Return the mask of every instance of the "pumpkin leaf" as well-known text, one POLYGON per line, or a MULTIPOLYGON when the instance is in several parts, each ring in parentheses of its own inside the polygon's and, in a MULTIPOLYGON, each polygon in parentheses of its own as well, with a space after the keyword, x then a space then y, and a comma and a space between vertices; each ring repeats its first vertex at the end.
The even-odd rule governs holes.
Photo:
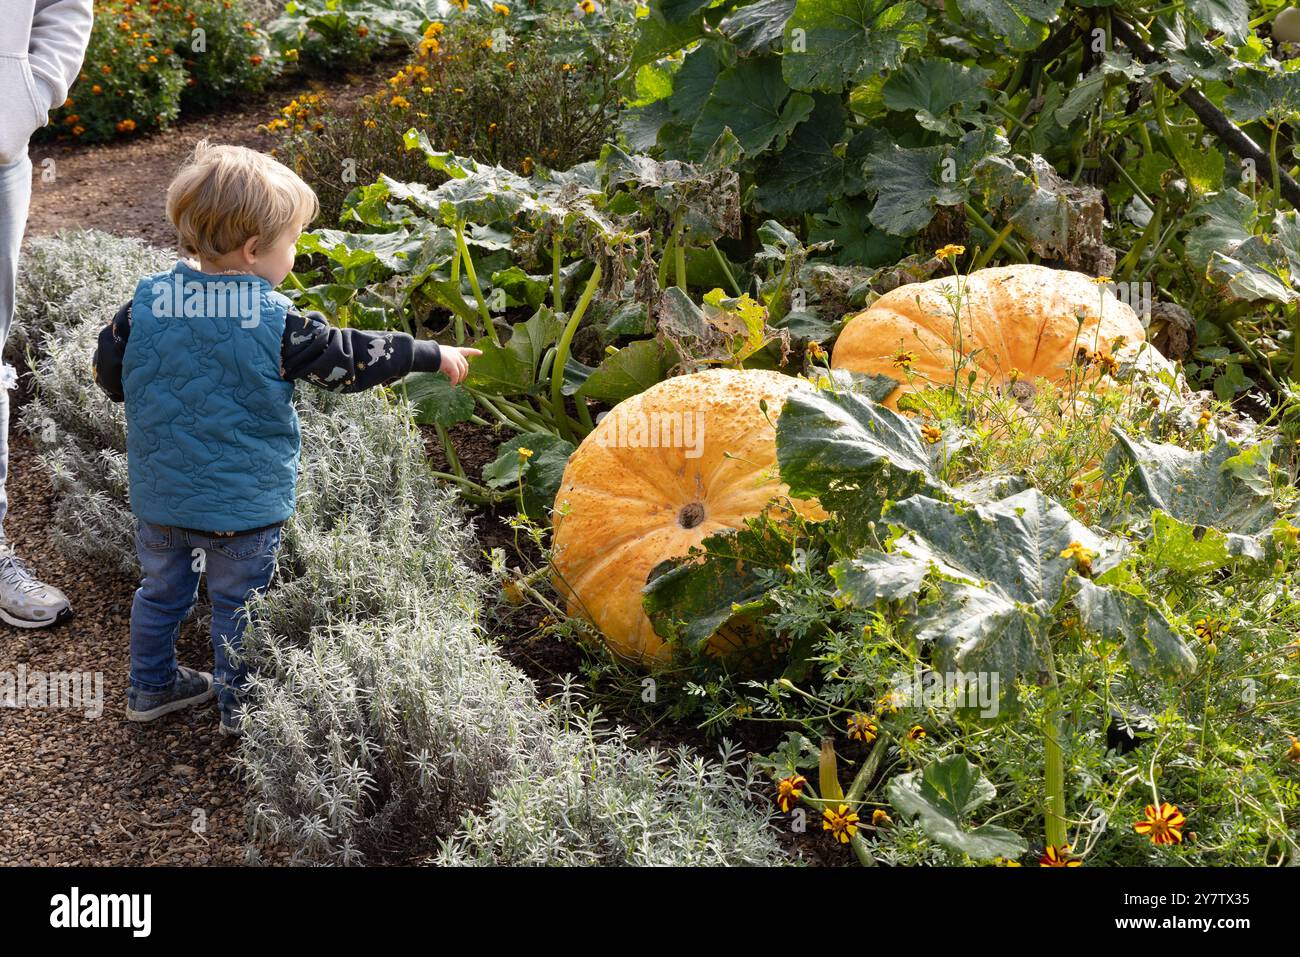
POLYGON ((1237 123, 1249 123, 1267 119, 1274 122, 1284 121, 1293 117, 1300 111, 1300 74, 1275 70, 1241 70, 1234 76, 1233 88, 1224 101, 1225 108, 1237 123))
POLYGON ((1074 575, 1070 580, 1073 607, 1078 611, 1083 627, 1105 640, 1119 644, 1129 662, 1140 673, 1186 676, 1194 672, 1197 666, 1196 658, 1184 641, 1176 634, 1166 618, 1156 607, 1143 598, 1114 587, 1105 587, 1074 575))
POLYGON ((1251 237, 1251 226, 1258 212, 1258 208, 1250 198, 1236 189, 1222 191, 1206 198, 1197 210, 1207 218, 1188 232, 1186 244, 1188 258, 1198 270, 1204 271, 1216 252, 1230 253, 1242 242, 1251 237))
POLYGON ((393 386, 394 390, 404 395, 412 403, 414 420, 419 424, 447 426, 466 421, 474 414, 475 400, 467 390, 453 386, 448 376, 440 372, 412 372, 393 386))
POLYGON ((893 778, 886 786, 886 793, 892 805, 902 814, 915 819, 928 836, 950 851, 978 860, 997 857, 1016 858, 1027 852, 1027 843, 1014 832, 998 826, 986 824, 972 827, 966 822, 973 813, 996 796, 996 787, 961 754, 930 763, 923 769, 893 778))
POLYGON ((781 479, 797 498, 820 499, 824 507, 844 518, 864 524, 878 516, 885 500, 920 490, 933 490, 941 485, 936 472, 941 451, 923 441, 918 424, 857 392, 832 392, 820 390, 796 390, 788 396, 777 424, 777 454, 781 479))
POLYGON ((732 11, 719 23, 719 29, 741 52, 750 53, 764 51, 780 44, 786 23, 794 11, 797 0, 759 0, 732 11))
POLYGON ((785 26, 782 67, 787 83, 796 90, 838 93, 847 86, 896 67, 907 50, 923 45, 927 37, 925 8, 912 0, 797 0, 794 11, 785 26))
POLYGON ((643 606, 657 634, 687 650, 699 653, 729 621, 739 630, 749 631, 766 606, 766 595, 787 580, 781 571, 794 552, 794 538, 789 526, 774 522, 764 516, 749 522, 744 529, 719 531, 707 537, 685 557, 666 560, 653 569, 643 590, 643 606))
POLYGON ((889 76, 882 88, 883 104, 891 110, 912 113, 923 128, 951 137, 961 136, 966 127, 983 125, 984 117, 979 107, 991 97, 985 85, 992 75, 991 71, 981 68, 970 68, 951 60, 939 58, 926 58, 907 64, 889 76))
POLYGON ((1186 7, 1191 16, 1206 28, 1223 34, 1233 46, 1239 44, 1245 40, 1248 33, 1248 25, 1250 10, 1247 0, 1188 0, 1186 7))
MULTIPOLYGON (((1222 437, 1212 449, 1204 452, 1191 451, 1169 444, 1146 442, 1114 428, 1117 443, 1104 461, 1107 472, 1121 479, 1120 496, 1132 492, 1132 507, 1144 519, 1157 509, 1170 519, 1192 526, 1209 526, 1233 535, 1257 535, 1271 528, 1278 514, 1273 504, 1270 468, 1272 442, 1265 441, 1241 450, 1222 437)), ((1233 544, 1229 536, 1229 553, 1249 547, 1243 543, 1233 544)))
POLYGON ((872 609, 877 601, 920 597, 927 582, 934 586, 930 596, 918 604, 912 627, 917 640, 934 644, 936 660, 944 670, 1000 674, 1002 687, 1011 689, 1015 675, 1036 675, 1045 665, 1041 644, 1054 609, 1063 596, 1075 600, 1085 626, 1106 639, 1120 642, 1136 668, 1181 672, 1190 654, 1157 608, 1136 596, 1080 579, 1075 559, 1067 551, 1076 543, 1093 554, 1091 572, 1101 574, 1122 560, 1122 550, 1107 543, 1071 517, 1060 505, 1032 488, 984 505, 964 506, 917 495, 890 506, 885 517, 899 531, 889 551, 867 550, 832 567, 832 575, 843 596, 854 605, 872 609))
POLYGON ((846 127, 846 114, 840 99, 817 93, 813 113, 794 130, 785 148, 779 153, 765 157, 761 165, 754 197, 756 202, 772 215, 786 217, 822 210, 838 198, 859 194, 866 188, 861 169, 863 160, 875 137, 870 135, 855 137, 847 144, 842 142, 846 127))
POLYGON ((782 149, 791 131, 813 112, 814 102, 807 93, 792 92, 783 79, 778 55, 743 58, 719 75, 691 131, 689 142, 689 158, 696 160, 704 157, 724 130, 730 129, 745 154, 756 155, 770 148, 782 149))
POLYGON ((1087 262, 1079 257, 1104 248, 1103 229, 1105 214, 1103 194, 1095 188, 1076 185, 1061 178, 1040 155, 1033 158, 990 156, 980 161, 974 169, 975 183, 992 210, 996 209, 1038 255, 1053 258, 1061 257, 1076 268, 1087 262))
POLYGON ((608 356, 587 377, 576 393, 583 398, 615 404, 641 392, 664 379, 668 371, 677 361, 676 353, 669 345, 657 339, 646 339, 632 342, 608 356))
POLYGON ((993 33, 1006 39, 1009 45, 1016 50, 1031 50, 1046 39, 1048 31, 1047 24, 1057 16, 1062 5, 1061 0, 956 0, 957 7, 963 15, 972 18, 977 24, 986 25, 993 33))
POLYGON ((928 225, 938 206, 958 206, 969 198, 971 172, 1009 148, 1008 143, 994 127, 966 133, 957 144, 915 148, 905 148, 892 143, 867 155, 864 166, 867 188, 877 194, 877 201, 870 214, 871 224, 893 235, 912 235, 928 225))
POLYGON ((551 433, 538 432, 519 435, 500 446, 495 460, 483 467, 482 476, 487 486, 497 489, 511 489, 522 488, 522 505, 529 516, 536 519, 544 519, 560 488, 565 467, 575 448, 573 444, 551 433), (520 450, 527 450, 531 455, 522 455, 520 450))

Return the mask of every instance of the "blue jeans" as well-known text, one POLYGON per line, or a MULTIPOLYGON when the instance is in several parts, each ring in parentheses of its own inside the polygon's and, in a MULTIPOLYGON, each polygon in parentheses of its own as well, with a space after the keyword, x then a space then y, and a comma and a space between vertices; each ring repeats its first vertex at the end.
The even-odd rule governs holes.
POLYGON ((278 527, 231 536, 213 536, 176 527, 157 525, 137 519, 136 544, 142 570, 142 582, 134 597, 130 622, 131 686, 153 693, 170 689, 177 670, 175 646, 180 626, 190 613, 197 597, 200 577, 206 571, 208 595, 212 605, 211 637, 214 656, 213 678, 222 710, 230 711, 247 683, 247 668, 237 659, 247 618, 243 606, 253 594, 263 592, 270 583, 282 529, 278 527))
MULTIPOLYGON (((0 168, 0 353, 3 349, 13 320, 15 288, 19 249, 24 231, 32 193, 32 164, 25 155, 21 160, 0 168)), ((0 544, 4 542, 3 523, 7 510, 6 484, 8 460, 8 446, 7 441, 9 410, 8 381, 13 375, 4 364, 0 364, 0 544)))

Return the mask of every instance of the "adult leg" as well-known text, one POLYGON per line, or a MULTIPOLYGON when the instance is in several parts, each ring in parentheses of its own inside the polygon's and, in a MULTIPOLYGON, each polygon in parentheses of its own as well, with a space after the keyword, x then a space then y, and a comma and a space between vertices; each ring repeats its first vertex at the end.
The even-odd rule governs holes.
MULTIPOLYGON (((49 626, 70 617, 72 610, 66 596, 58 589, 40 582, 22 560, 6 545, 3 525, 8 505, 6 490, 8 462, 9 390, 16 382, 14 370, 8 363, 0 363, 0 619, 16 627, 33 628, 49 626)), ((32 167, 29 158, 25 156, 19 161, 0 168, 0 354, 2 354, 14 315, 18 255, 31 199, 32 167)))

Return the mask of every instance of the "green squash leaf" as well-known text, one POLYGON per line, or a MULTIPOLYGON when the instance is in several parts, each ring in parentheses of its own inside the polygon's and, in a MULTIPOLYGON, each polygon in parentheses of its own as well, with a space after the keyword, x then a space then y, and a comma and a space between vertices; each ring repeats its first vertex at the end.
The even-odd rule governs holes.
POLYGON ((925 8, 912 0, 797 0, 794 12, 785 26, 782 67, 787 83, 796 90, 839 93, 844 87, 896 67, 907 50, 923 46, 927 36, 925 8))
POLYGON ((956 755, 928 764, 924 769, 899 776, 888 783, 886 792, 892 805, 902 814, 915 819, 928 836, 950 851, 978 860, 1002 857, 1014 859, 1026 853, 1028 845, 1018 834, 1002 827, 988 824, 972 827, 966 823, 972 814, 996 796, 996 788, 964 756, 956 755))

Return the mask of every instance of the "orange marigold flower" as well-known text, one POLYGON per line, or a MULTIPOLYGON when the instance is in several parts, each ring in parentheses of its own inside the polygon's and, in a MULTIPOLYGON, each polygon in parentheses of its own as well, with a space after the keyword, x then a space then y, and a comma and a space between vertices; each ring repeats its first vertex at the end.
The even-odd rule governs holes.
POLYGON ((913 351, 900 349, 892 358, 891 362, 894 367, 904 369, 910 369, 916 360, 916 356, 913 351))
POLYGON ((856 713, 847 720, 847 734, 851 739, 869 742, 874 741, 877 737, 878 727, 869 716, 863 713, 856 713))
POLYGON ((841 843, 849 843, 855 834, 859 824, 859 817, 856 812, 852 811, 847 804, 840 804, 834 808, 827 808, 823 810, 823 829, 831 833, 832 837, 841 843))
POLYGON ((932 425, 927 425, 922 427, 922 436, 925 442, 929 444, 936 444, 941 441, 943 434, 941 429, 932 425))
POLYGON ((788 813, 795 807, 802 795, 807 780, 801 775, 796 774, 782 779, 778 783, 777 803, 783 813, 788 813))
POLYGON ((1135 832, 1149 836, 1153 844, 1162 845, 1182 843, 1182 829, 1186 822, 1185 815, 1175 806, 1165 802, 1158 807, 1148 804, 1145 809, 1145 819, 1133 824, 1135 832))
POLYGON ((118 133, 133 132, 136 128, 136 122, 132 119, 128 118, 120 121, 116 124, 116 129, 118 133))
POLYGON ((871 822, 874 827, 879 827, 888 826, 893 824, 892 818, 882 809, 878 808, 873 811, 871 822))
POLYGON ((907 735, 908 741, 919 741, 926 738, 926 733, 923 727, 919 725, 916 725, 909 730, 907 735))
POLYGON ((1290 746, 1286 755, 1286 759, 1295 762, 1300 762, 1300 740, 1293 736, 1290 736, 1290 746))

